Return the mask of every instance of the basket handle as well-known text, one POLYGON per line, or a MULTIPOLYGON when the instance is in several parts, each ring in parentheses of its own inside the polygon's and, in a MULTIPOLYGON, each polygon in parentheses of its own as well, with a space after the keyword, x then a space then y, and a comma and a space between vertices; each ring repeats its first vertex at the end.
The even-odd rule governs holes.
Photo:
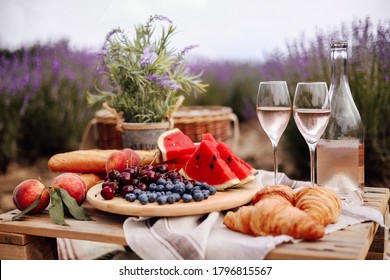
POLYGON ((93 130, 96 124, 97 124, 97 120, 98 119, 94 118, 89 121, 89 122, 83 133, 81 142, 79 148, 81 150, 86 149, 90 149, 95 143, 95 138, 93 134, 94 131, 93 130))
POLYGON ((231 122, 232 122, 233 126, 233 135, 232 146, 232 150, 235 151, 237 149, 238 145, 240 131, 239 128, 239 123, 237 115, 234 113, 230 113, 229 117, 231 122))

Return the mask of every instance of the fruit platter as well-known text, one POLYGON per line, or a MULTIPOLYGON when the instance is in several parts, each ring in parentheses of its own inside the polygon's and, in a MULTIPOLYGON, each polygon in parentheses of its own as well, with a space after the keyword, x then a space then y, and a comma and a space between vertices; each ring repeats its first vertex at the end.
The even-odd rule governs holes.
POLYGON ((159 204, 158 202, 150 202, 143 204, 137 200, 130 202, 121 197, 115 197, 110 200, 105 200, 101 195, 102 184, 100 183, 90 189, 87 195, 87 200, 97 209, 107 212, 124 215, 135 216, 155 217, 162 216, 170 217, 203 214, 210 213, 216 211, 222 211, 234 208, 249 203, 254 195, 259 189, 259 185, 254 181, 239 188, 234 188, 221 192, 217 192, 206 199, 199 201, 193 200, 189 202, 185 202, 183 199, 172 203, 159 204))
POLYGON ((153 217, 162 216, 181 216, 203 214, 232 209, 250 203, 252 198, 260 188, 260 184, 255 180, 256 170, 236 155, 226 143, 217 140, 209 133, 203 134, 200 142, 195 143, 177 127, 161 134, 157 142, 158 150, 134 150, 130 148, 107 150, 96 149, 71 151, 54 155, 48 160, 48 170, 60 174, 47 186, 38 180, 27 180, 14 190, 14 205, 21 211, 14 219, 26 214, 36 214, 42 212, 50 202, 49 213, 54 222, 61 225, 67 225, 65 218, 71 216, 80 220, 90 220, 88 213, 83 207, 85 201, 98 210, 121 215, 153 217))
POLYGON ((100 210, 118 214, 142 216, 179 216, 209 213, 215 211, 220 211, 235 208, 250 202, 253 196, 259 188, 259 184, 254 179, 255 170, 234 154, 227 144, 221 142, 217 142, 211 134, 205 134, 202 141, 196 144, 178 129, 173 129, 161 135, 158 142, 159 151, 154 156, 152 162, 142 165, 142 159, 129 149, 111 154, 106 163, 106 176, 103 182, 98 183, 89 190, 87 198, 91 205, 100 210))

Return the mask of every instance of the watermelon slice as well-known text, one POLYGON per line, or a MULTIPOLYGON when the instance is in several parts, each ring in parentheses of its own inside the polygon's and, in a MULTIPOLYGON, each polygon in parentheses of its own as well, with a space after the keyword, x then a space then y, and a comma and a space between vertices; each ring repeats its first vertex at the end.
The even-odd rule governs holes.
POLYGON ((163 133, 159 136, 157 144, 160 150, 163 163, 187 154, 191 154, 195 151, 196 147, 192 140, 179 129, 178 128, 174 128, 163 133))
MULTIPOLYGON (((247 168, 253 175, 255 175, 259 172, 251 166, 246 162, 237 156, 236 154, 232 153, 234 158, 247 168)), ((201 135, 203 140, 208 140, 213 143, 214 146, 217 146, 218 144, 218 143, 211 133, 206 133, 201 135)), ((226 155, 225 157, 226 159, 228 155, 226 155)), ((229 148, 228 146, 229 150, 231 150, 230 147, 229 148)))
POLYGON ((179 172, 184 166, 184 164, 170 163, 166 163, 167 166, 169 170, 179 172))
POLYGON ((258 174, 258 170, 257 170, 250 165, 246 162, 240 158, 236 156, 237 160, 239 160, 241 164, 245 166, 253 175, 257 175, 258 174))
POLYGON ((240 180, 240 183, 243 184, 253 180, 255 177, 252 173, 246 166, 242 164, 239 158, 235 155, 231 149, 226 143, 222 142, 218 142, 216 146, 217 151, 219 152, 220 156, 227 164, 240 180))
POLYGON ((220 158, 219 153, 211 142, 207 140, 202 140, 196 150, 180 172, 185 178, 207 183, 214 186, 218 190, 223 190, 234 186, 240 182, 240 181, 236 175, 229 167, 225 161, 220 158))
POLYGON ((164 163, 168 166, 169 170, 179 171, 180 169, 184 167, 184 166, 190 158, 191 158, 192 154, 186 154, 179 157, 166 162, 164 163))
POLYGON ((202 134, 202 140, 207 140, 211 142, 214 146, 216 146, 218 142, 216 140, 212 134, 210 133, 204 133, 206 134, 202 134))

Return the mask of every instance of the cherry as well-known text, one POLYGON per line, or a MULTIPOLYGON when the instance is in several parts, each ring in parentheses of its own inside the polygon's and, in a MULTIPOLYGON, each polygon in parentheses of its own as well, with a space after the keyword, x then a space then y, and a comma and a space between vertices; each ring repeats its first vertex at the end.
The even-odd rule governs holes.
POLYGON ((137 189, 140 189, 141 191, 145 191, 147 188, 148 187, 147 184, 141 182, 141 183, 138 184, 137 189))
POLYGON ((131 182, 132 178, 130 173, 128 172, 122 172, 119 177, 119 183, 123 186, 131 184, 131 182))
POLYGON ((114 180, 118 181, 120 176, 120 172, 117 170, 114 169, 110 171, 108 175, 108 176, 111 181, 116 181, 114 180))
POLYGON ((142 171, 150 171, 154 169, 153 165, 145 165, 142 167, 142 171))
POLYGON ((104 181, 102 184, 102 188, 106 187, 110 187, 114 189, 115 185, 114 182, 110 181, 104 181))
POLYGON ((126 194, 131 192, 135 189, 133 185, 128 185, 124 186, 121 190, 121 197, 125 197, 126 194))
POLYGON ((167 173, 168 171, 169 170, 167 165, 165 164, 160 164, 156 165, 154 169, 156 172, 163 173, 167 173))
POLYGON ((104 187, 103 187, 101 191, 101 196, 106 200, 110 200, 114 198, 115 197, 115 193, 114 189, 108 186, 104 187))
POLYGON ((139 168, 138 167, 134 165, 135 166, 132 166, 124 170, 126 172, 130 173, 130 174, 132 178, 136 178, 137 177, 139 172, 139 168))
POLYGON ((173 171, 169 173, 168 176, 171 180, 173 180, 177 179, 178 175, 179 176, 178 172, 174 171, 173 171))

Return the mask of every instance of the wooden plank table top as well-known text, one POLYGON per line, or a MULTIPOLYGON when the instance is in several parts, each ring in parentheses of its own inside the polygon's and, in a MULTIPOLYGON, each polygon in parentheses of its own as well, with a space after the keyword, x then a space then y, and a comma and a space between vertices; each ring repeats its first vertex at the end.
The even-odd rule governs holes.
MULTIPOLYGON (((123 224, 127 216, 108 213, 96 209, 87 204, 84 206, 94 221, 80 221, 70 218, 65 221, 71 226, 62 226, 54 224, 50 218, 47 212, 32 216, 27 216, 17 221, 9 221, 20 211, 16 210, 0 215, 0 243, 7 243, 16 234, 24 234, 28 236, 33 236, 76 239, 127 245, 124 235, 123 224)), ((297 243, 285 243, 280 245, 271 251, 266 257, 266 259, 365 259, 378 227, 377 223, 371 222, 364 223, 350 226, 345 229, 325 235, 322 239, 315 241, 304 241, 297 243)), ((383 215, 388 211, 389 189, 385 188, 373 188, 365 187, 364 201, 365 205, 378 209, 383 215)))

